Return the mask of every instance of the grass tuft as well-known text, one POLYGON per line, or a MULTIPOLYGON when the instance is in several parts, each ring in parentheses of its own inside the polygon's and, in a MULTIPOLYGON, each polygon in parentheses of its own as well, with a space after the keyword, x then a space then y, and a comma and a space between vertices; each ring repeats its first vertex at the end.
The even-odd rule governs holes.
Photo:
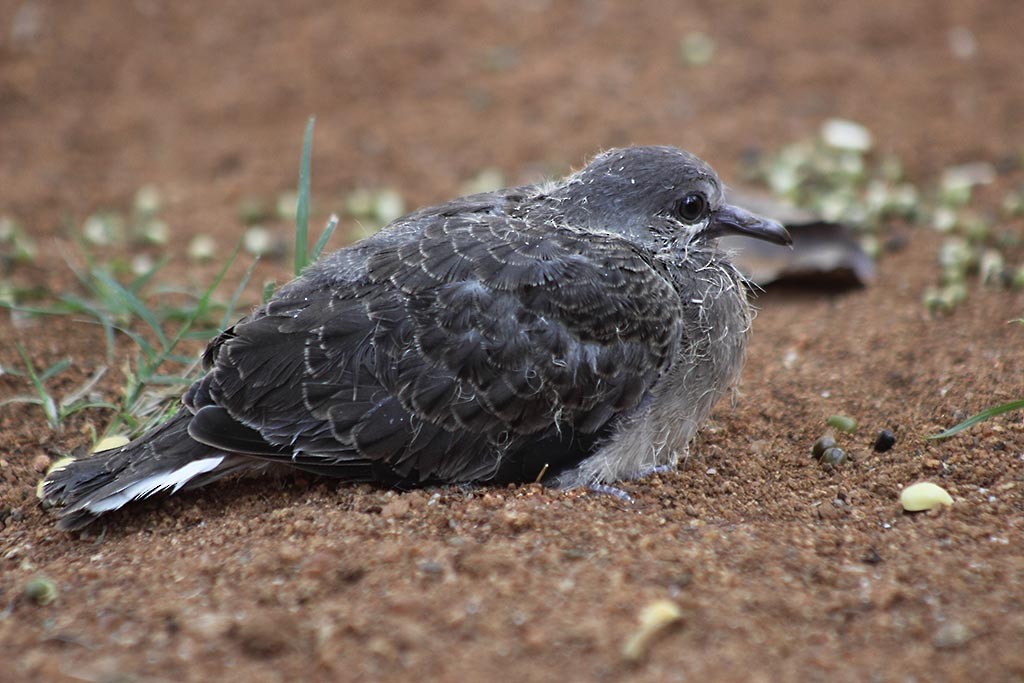
MULTIPOLYGON (((69 357, 38 371, 21 345, 17 346, 25 370, 21 371, 5 367, 1 371, 26 378, 33 391, 1 401, 0 405, 20 402, 40 405, 48 425, 59 432, 68 417, 86 408, 101 408, 113 413, 103 434, 126 432, 134 437, 177 412, 181 390, 193 382, 201 371, 198 358, 180 351, 182 341, 212 338, 231 324, 259 259, 254 259, 225 304, 213 298, 240 253, 241 239, 209 285, 197 294, 179 285, 158 282, 160 269, 169 261, 166 257, 145 268, 141 273, 128 277, 130 269, 117 261, 100 263, 92 254, 88 239, 79 235, 76 259, 66 259, 78 283, 77 292, 41 292, 43 303, 30 305, 0 300, 0 306, 29 315, 70 316, 103 327, 107 364, 94 372, 83 384, 60 399, 48 387, 50 381, 74 365, 69 357), (118 336, 131 340, 136 353, 123 364, 124 383, 115 401, 97 400, 94 389, 115 359, 118 336)), ((319 258, 338 225, 338 217, 332 215, 312 249, 308 245, 312 140, 315 117, 311 117, 306 126, 300 165, 298 192, 295 213, 295 274, 300 273, 310 263, 319 258)), ((140 190, 144 206, 154 214, 159 207, 159 197, 152 189, 140 190)), ((273 292, 272 284, 263 290, 265 301, 273 292)))
POLYGON ((962 431, 991 418, 1012 411, 1024 409, 1024 399, 1021 399, 1008 402, 997 406, 991 407, 980 412, 958 424, 937 434, 932 435, 927 438, 935 440, 945 439, 955 435, 962 431))

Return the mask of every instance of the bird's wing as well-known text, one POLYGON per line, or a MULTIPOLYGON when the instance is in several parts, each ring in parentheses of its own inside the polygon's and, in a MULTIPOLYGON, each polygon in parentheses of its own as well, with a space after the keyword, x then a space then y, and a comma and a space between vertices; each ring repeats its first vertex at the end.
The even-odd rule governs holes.
POLYGON ((553 428, 593 434, 636 406, 674 357, 681 324, 679 296, 644 251, 614 235, 582 233, 553 226, 535 226, 500 214, 464 214, 425 216, 420 232, 369 255, 363 280, 341 288, 289 289, 290 297, 276 300, 214 341, 207 354, 213 370, 190 391, 187 402, 211 423, 197 420, 194 436, 221 448, 286 459, 298 466, 326 469, 330 466, 382 464, 404 479, 457 481, 484 478, 494 471, 502 454, 553 428), (252 437, 264 439, 270 447, 259 450, 252 437))

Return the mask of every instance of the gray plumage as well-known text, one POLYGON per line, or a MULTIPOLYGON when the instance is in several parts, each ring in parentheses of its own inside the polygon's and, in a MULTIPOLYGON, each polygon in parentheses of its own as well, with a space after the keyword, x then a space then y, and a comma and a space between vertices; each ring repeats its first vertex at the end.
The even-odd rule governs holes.
POLYGON ((177 417, 121 448, 74 461, 49 473, 40 488, 44 503, 60 506, 62 528, 82 527, 98 515, 155 492, 202 485, 229 472, 274 463, 353 481, 376 481, 399 487, 451 482, 503 482, 543 480, 552 486, 575 487, 633 479, 661 465, 675 464, 713 405, 740 375, 751 318, 744 281, 717 246, 717 237, 736 233, 788 245, 790 237, 780 225, 724 203, 721 184, 711 168, 692 155, 671 147, 641 147, 607 151, 564 181, 470 196, 408 214, 362 242, 328 255, 208 345, 202 358, 206 374, 189 388, 177 417))

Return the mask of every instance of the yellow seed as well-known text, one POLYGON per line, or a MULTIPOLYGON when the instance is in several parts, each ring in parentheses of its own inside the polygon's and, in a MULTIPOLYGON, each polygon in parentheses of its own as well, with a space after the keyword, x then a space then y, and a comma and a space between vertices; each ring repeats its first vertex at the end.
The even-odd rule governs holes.
POLYGON ((674 602, 667 600, 657 600, 647 605, 642 611, 640 617, 640 626, 627 640, 622 649, 622 655, 625 660, 635 662, 644 657, 653 638, 670 626, 681 620, 683 616, 682 611, 674 602))
POLYGON ((127 436, 119 434, 108 436, 96 443, 92 452, 96 453, 107 450, 119 448, 127 444, 130 440, 127 436))
POLYGON ((940 505, 953 505, 953 499, 945 489, 931 482, 919 482, 904 488, 900 495, 900 501, 903 509, 910 512, 930 510, 940 505))
POLYGON ((43 486, 48 480, 51 474, 65 468, 76 459, 72 457, 65 457, 54 462, 48 469, 45 476, 37 483, 36 494, 39 499, 43 499, 43 486))

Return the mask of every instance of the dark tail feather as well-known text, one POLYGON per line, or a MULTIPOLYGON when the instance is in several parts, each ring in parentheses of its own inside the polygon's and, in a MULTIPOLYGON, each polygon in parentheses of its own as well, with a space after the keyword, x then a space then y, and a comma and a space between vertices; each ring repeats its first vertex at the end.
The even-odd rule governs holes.
POLYGON ((39 496, 44 506, 57 506, 60 529, 74 530, 85 526, 104 513, 115 510, 132 501, 166 490, 172 493, 189 484, 193 486, 205 484, 252 461, 213 449, 192 439, 187 433, 192 414, 183 408, 173 418, 122 447, 101 452, 81 459, 58 462, 46 475, 39 487, 39 496))

